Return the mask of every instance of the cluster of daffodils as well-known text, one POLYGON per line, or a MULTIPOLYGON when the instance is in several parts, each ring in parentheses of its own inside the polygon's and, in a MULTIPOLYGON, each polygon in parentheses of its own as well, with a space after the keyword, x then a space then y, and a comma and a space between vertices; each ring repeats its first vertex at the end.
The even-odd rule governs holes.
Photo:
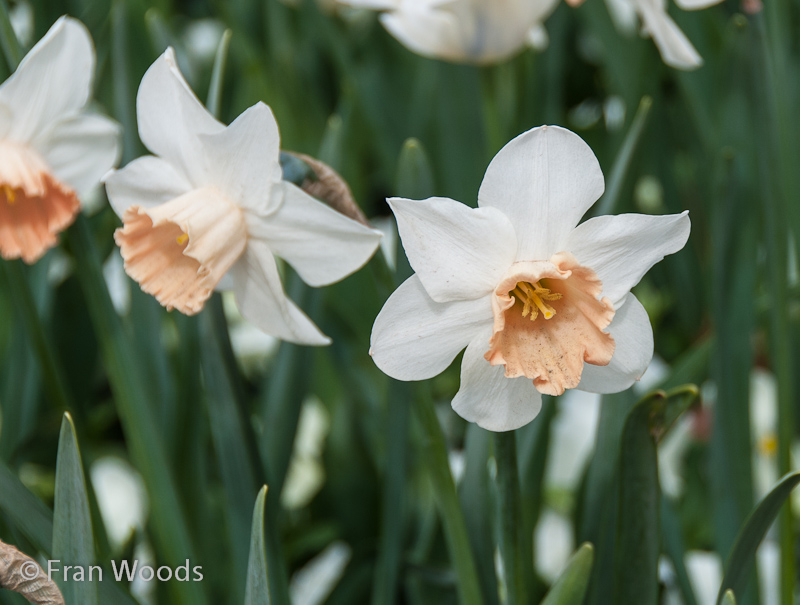
MULTIPOLYGON (((127 274, 165 307, 190 315, 198 313, 215 290, 232 288, 243 316, 268 334, 296 343, 322 345, 331 342, 283 292, 277 258, 286 261, 310 286, 330 285, 362 267, 378 248, 380 233, 341 214, 281 178, 279 129, 269 107, 258 102, 226 127, 204 108, 180 73, 170 48, 145 73, 137 97, 139 136, 152 153, 112 172, 119 154, 119 128, 112 120, 86 112, 95 57, 88 31, 75 20, 62 17, 24 59, 17 70, 0 88, 0 253, 32 263, 56 243, 58 232, 75 220, 81 194, 97 185, 103 173, 110 203, 123 222, 115 234, 127 274)), ((521 135, 504 147, 488 167, 475 209, 444 197, 418 201, 390 199, 406 253, 416 273, 391 296, 375 321, 370 353, 381 370, 400 380, 425 380, 443 371, 464 348, 460 387, 452 407, 465 418, 491 430, 511 430, 528 422, 539 412, 542 394, 557 395, 574 388, 605 394, 626 389, 643 374, 653 354, 653 336, 647 313, 630 291, 653 264, 684 247, 690 228, 688 216, 606 215, 577 224, 603 191, 603 177, 594 154, 577 135, 557 127, 539 127, 521 135)), ((398 11, 419 11, 429 42, 461 44, 453 59, 508 55, 511 43, 553 7, 535 2, 458 2, 400 0, 398 11), (514 35, 503 41, 481 27, 502 25, 506 11, 517 21, 514 35)), ((404 16, 386 17, 387 27, 403 32, 404 16)))
POLYGON ((542 394, 559 395, 572 388, 599 393, 619 392, 631 386, 644 372, 653 356, 653 336, 647 313, 630 290, 655 263, 685 246, 691 226, 687 214, 660 216, 634 214, 596 217, 578 225, 579 220, 604 191, 603 175, 592 151, 575 133, 553 126, 532 129, 508 143, 490 163, 478 194, 478 209, 442 197, 418 201, 390 199, 403 245, 415 274, 394 291, 377 318, 372 332, 371 355, 382 371, 399 380, 423 380, 441 373, 466 346, 461 367, 461 386, 452 403, 455 412, 489 430, 513 430, 531 421, 540 411, 542 394))
MULTIPOLYGON (((526 44, 537 46, 547 42, 543 24, 556 7, 558 0, 338 0, 341 4, 382 11, 381 22, 391 34, 411 51, 427 57, 460 63, 488 64, 502 61, 519 52, 526 44)), ((691 70, 703 65, 701 57, 667 12, 667 0, 608 0, 609 9, 619 20, 626 21, 628 15, 641 21, 643 35, 652 37, 665 63, 675 68, 691 70)), ((717 4, 722 0, 675 0, 679 7, 685 10, 698 10, 717 4)), ((584 0, 566 0, 572 6, 579 6, 584 0)))

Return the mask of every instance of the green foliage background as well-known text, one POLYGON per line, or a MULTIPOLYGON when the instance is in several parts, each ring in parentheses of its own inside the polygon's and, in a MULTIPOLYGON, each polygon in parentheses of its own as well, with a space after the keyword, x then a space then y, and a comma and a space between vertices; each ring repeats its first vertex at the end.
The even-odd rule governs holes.
MULTIPOLYGON (((604 397, 596 448, 579 491, 568 499, 576 540, 594 543, 580 552, 552 603, 578 603, 587 583, 585 603, 658 603, 658 555, 671 559, 685 603, 696 603, 682 563, 685 549, 715 550, 725 561, 754 505, 749 383, 753 367, 768 367, 777 378, 779 406, 778 463, 781 474, 791 471, 790 446, 796 439, 797 278, 793 276, 800 232, 797 31, 800 6, 796 0, 767 0, 761 13, 745 16, 735 0, 698 12, 669 11, 703 56, 706 65, 688 74, 664 66, 651 40, 617 32, 602 0, 588 0, 577 10, 561 4, 547 22, 550 45, 491 68, 453 65, 414 56, 386 33, 372 13, 328 14, 310 0, 289 7, 276 0, 32 0, 35 42, 62 13, 85 22, 97 47, 96 101, 125 127, 123 164, 144 153, 135 128, 135 93, 142 74, 169 44, 175 47, 185 75, 202 100, 208 94, 214 63, 186 53, 185 29, 197 19, 215 18, 232 31, 218 113, 226 123, 260 99, 273 107, 285 149, 309 153, 341 171, 368 217, 388 215, 385 196, 448 196, 474 206, 485 167, 504 143, 533 126, 556 123, 576 131, 594 149, 607 178, 607 194, 591 212, 691 213, 692 235, 685 249, 654 267, 635 291, 651 314, 657 354, 671 367, 659 393, 637 403, 632 392, 604 397), (657 476, 655 435, 694 399, 694 391, 673 387, 710 381, 716 386, 712 436, 694 443, 684 471, 688 489, 679 502, 661 495, 657 476), (602 109, 611 97, 627 109, 620 125, 604 119, 602 109)), ((539 603, 549 587, 532 569, 533 529, 548 495, 542 487, 549 435, 560 402, 550 399, 537 419, 514 436, 496 438, 454 416, 448 404, 457 387, 459 362, 431 382, 395 383, 374 367, 367 353, 372 321, 407 267, 401 256, 395 276, 379 253, 362 271, 329 288, 311 291, 286 269, 286 290, 335 341, 328 349, 310 349, 284 343, 264 362, 245 369, 233 354, 219 296, 196 318, 167 312, 133 285, 130 313, 120 318, 111 305, 99 265, 112 253, 117 217, 107 206, 68 229, 60 249, 33 267, 3 261, 0 281, 0 537, 32 555, 86 557, 102 564, 132 556, 133 540, 118 551, 109 545, 92 490, 80 470, 109 452, 129 460, 143 476, 151 502, 146 534, 160 565, 199 564, 206 574, 203 583, 157 583, 158 604, 265 603, 263 548, 273 603, 287 603, 288 577, 337 539, 351 547, 352 558, 326 603, 539 603), (280 503, 302 402, 313 393, 331 416, 323 452, 324 486, 308 505, 288 512, 280 503), (466 467, 457 489, 447 463, 448 450, 464 450, 466 467), (497 545, 514 565, 499 590, 494 555, 497 545), (89 508, 79 529, 63 522, 65 507, 89 508), (47 277, 61 256, 70 262, 65 278, 55 282, 47 277), (498 464, 496 478, 486 463, 492 455, 498 464)), ((748 558, 777 510, 767 506, 740 547, 743 563, 729 583, 739 603, 759 602, 748 558)), ((783 604, 793 603, 797 525, 785 505, 779 524, 783 604)), ((67 595, 69 605, 131 603, 127 587, 104 582, 97 594, 67 595)), ((16 595, 0 590, 0 603, 21 603, 16 595)), ((13 57, 13 43, 5 33, 3 49, 13 57)), ((778 506, 794 484, 779 489, 778 506)))

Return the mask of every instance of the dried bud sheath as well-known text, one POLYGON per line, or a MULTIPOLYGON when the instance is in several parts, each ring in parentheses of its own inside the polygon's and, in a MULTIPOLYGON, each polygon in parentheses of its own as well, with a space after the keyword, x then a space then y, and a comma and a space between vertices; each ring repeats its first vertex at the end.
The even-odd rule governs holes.
POLYGON ((31 603, 39 605, 65 605, 64 599, 56 584, 38 564, 35 560, 21 552, 16 548, 0 541, 0 587, 20 594, 31 603))
POLYGON ((305 192, 322 201, 338 212, 369 227, 368 220, 356 202, 346 181, 332 168, 319 160, 305 154, 290 152, 286 152, 305 162, 315 173, 317 180, 308 179, 302 183, 302 188, 305 192))

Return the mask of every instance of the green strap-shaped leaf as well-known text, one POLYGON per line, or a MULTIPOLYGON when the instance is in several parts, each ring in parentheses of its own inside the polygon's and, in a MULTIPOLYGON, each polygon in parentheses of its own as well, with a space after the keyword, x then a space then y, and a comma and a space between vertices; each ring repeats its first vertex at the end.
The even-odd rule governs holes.
POLYGON ((665 394, 660 390, 649 395, 637 403, 628 415, 623 429, 620 456, 619 512, 615 552, 614 603, 636 603, 642 605, 655 605, 658 601, 658 560, 660 553, 659 514, 659 488, 656 444, 652 430, 652 419, 664 406, 665 394))
POLYGON ((681 414, 696 401, 699 391, 695 385, 684 385, 667 392, 657 391, 650 394, 637 403, 628 415, 623 429, 620 453, 619 509, 615 555, 614 593, 616 602, 625 603, 655 604, 658 600, 658 561, 660 554, 660 491, 658 479, 657 442, 665 435, 681 414))
POLYGON ((570 605, 583 602, 590 577, 594 559, 594 546, 587 542, 582 545, 571 558, 566 567, 545 597, 540 605, 570 605))
POLYGON ((99 568, 90 569, 94 562, 94 540, 86 485, 76 433, 70 415, 66 412, 62 422, 56 471, 52 558, 60 562, 52 568, 64 570, 51 576, 59 584, 67 605, 98 605, 97 581, 99 577, 99 568), (76 566, 71 570, 67 570, 67 566, 76 566))
POLYGON ((257 497, 253 514, 250 550, 247 574, 247 580, 245 596, 245 605, 269 605, 270 601, 269 586, 264 535, 264 522, 265 502, 267 491, 267 486, 263 486, 257 497))
POLYGON ((768 529, 774 520, 784 502, 789 496, 791 492, 800 482, 800 470, 784 476, 773 489, 758 505, 745 522, 737 537, 726 564, 726 569, 717 599, 718 604, 724 603, 725 593, 730 589, 737 594, 743 594, 754 563, 756 551, 768 529))

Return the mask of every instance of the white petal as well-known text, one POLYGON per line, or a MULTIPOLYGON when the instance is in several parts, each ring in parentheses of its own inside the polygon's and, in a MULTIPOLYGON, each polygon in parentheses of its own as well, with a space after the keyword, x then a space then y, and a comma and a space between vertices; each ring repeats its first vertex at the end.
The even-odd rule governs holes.
POLYGON ((218 133, 199 136, 200 140, 205 149, 205 156, 210 166, 214 167, 214 183, 229 199, 241 207, 255 211, 263 216, 276 209, 281 201, 267 194, 282 177, 282 170, 279 162, 280 140, 277 124, 270 108, 263 103, 259 102, 242 113, 234 122, 218 133))
POLYGON ((517 254, 517 260, 545 260, 558 251, 558 243, 578 224, 579 220, 604 191, 603 175, 594 153, 578 135, 558 126, 542 126, 528 131, 512 140, 494 157, 487 170, 479 192, 478 204, 482 207, 496 207, 508 217, 516 230, 519 248, 517 254))
MULTIPOLYGON (((398 380, 424 380, 437 375, 447 368, 456 356, 470 341, 478 331, 485 332, 483 328, 490 327, 492 322, 492 311, 489 297, 477 300, 442 303, 434 302, 426 292, 417 276, 411 276, 388 299, 375 321, 372 332, 370 354, 378 367, 385 373, 398 380)), ((485 339, 487 348, 489 337, 488 333, 485 339)))
POLYGON ((266 333, 286 341, 307 345, 327 345, 332 341, 290 300, 286 296, 283 289, 275 260, 268 248, 262 242, 250 240, 242 258, 232 267, 233 288, 239 310, 247 320, 266 333))
POLYGON ((391 13, 384 13, 380 18, 382 23, 389 33, 410 50, 423 56, 458 62, 467 61, 471 58, 465 50, 461 32, 454 16, 448 12, 437 10, 431 10, 427 7, 408 9, 404 5, 402 9, 391 13))
POLYGON ((699 10, 707 8, 714 5, 718 4, 724 0, 675 0, 678 7, 684 10, 699 10))
POLYGON ((514 261, 517 253, 516 236, 513 226, 503 213, 493 208, 474 209, 448 198, 430 198, 421 202, 398 198, 390 198, 389 203, 396 217, 400 236, 409 261, 431 298, 438 302, 475 299, 489 294, 514 261))
POLYGON ((665 64, 678 69, 687 70, 695 69, 701 66, 703 62, 699 54, 685 35, 664 9, 659 7, 653 0, 638 0, 637 5, 645 27, 653 39, 660 53, 665 64))
POLYGON ((307 194, 291 183, 282 182, 275 186, 282 190, 283 202, 275 213, 264 218, 254 215, 248 215, 249 232, 251 237, 264 241, 273 253, 287 261, 309 285, 317 287, 337 282, 360 268, 371 258, 378 246, 381 238, 381 232, 369 228, 345 216, 307 194))
POLYGON ((564 242, 564 249, 572 253, 582 265, 589 267, 596 272, 603 284, 602 296, 610 298, 615 309, 619 307, 625 296, 641 279, 650 268, 666 256, 682 250, 688 239, 691 226, 687 211, 677 215, 654 216, 638 214, 628 214, 613 216, 602 216, 590 219, 573 230, 564 242))
POLYGON ((25 142, 33 142, 58 120, 77 113, 87 102, 90 95, 95 66, 95 55, 89 32, 83 24, 73 18, 61 17, 22 60, 18 68, 0 87, 0 101, 11 109, 14 119, 7 135, 14 140, 25 142))
POLYGON ((48 136, 45 144, 40 147, 43 156, 55 176, 75 189, 80 197, 98 184, 103 176, 118 163, 121 151, 120 139, 121 135, 121 127, 114 121, 101 115, 80 115, 58 124, 48 136))
POLYGON ((491 331, 483 331, 471 341, 464 354, 461 370, 461 387, 452 402, 453 410, 467 420, 476 423, 483 428, 494 431, 507 431, 516 429, 532 421, 539 413, 542 403, 541 395, 536 389, 530 379, 524 377, 514 378, 505 378, 503 366, 491 366, 484 356, 488 348, 488 342, 491 331))
POLYGON ((146 209, 164 203, 181 196, 194 188, 177 172, 169 162, 153 156, 143 156, 131 162, 121 169, 111 173, 104 178, 109 201, 116 214, 121 218, 130 205, 138 205, 146 209))
POLYGON ((606 366, 584 365, 581 381, 577 387, 580 390, 597 393, 616 393, 627 389, 643 375, 652 358, 654 348, 652 327, 647 312, 638 300, 633 294, 628 294, 624 304, 617 312, 607 331, 614 337, 616 348, 610 364, 606 366))
POLYGON ((195 186, 209 185, 209 175, 213 175, 217 168, 204 155, 205 150, 198 137, 203 134, 220 133, 225 127, 206 110, 191 90, 179 71, 172 48, 168 48, 166 52, 153 63, 142 79, 137 97, 137 115, 140 138, 147 148, 156 155, 168 160, 195 186))

